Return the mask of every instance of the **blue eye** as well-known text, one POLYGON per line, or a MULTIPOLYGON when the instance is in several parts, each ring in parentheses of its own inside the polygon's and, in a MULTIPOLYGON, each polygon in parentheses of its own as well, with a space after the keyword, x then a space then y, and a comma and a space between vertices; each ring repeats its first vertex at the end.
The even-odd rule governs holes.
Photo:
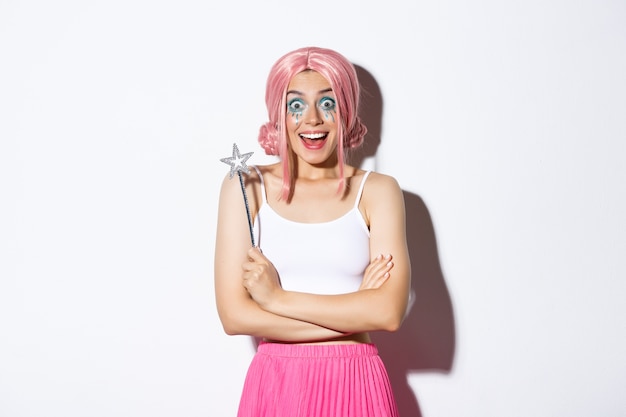
POLYGON ((301 99, 297 98, 290 100, 287 105, 287 108, 288 112, 293 113, 302 113, 306 107, 304 103, 301 99))
POLYGON ((331 111, 335 109, 336 105, 336 103, 334 99, 329 97, 325 97, 320 100, 319 106, 322 110, 327 111, 331 111))

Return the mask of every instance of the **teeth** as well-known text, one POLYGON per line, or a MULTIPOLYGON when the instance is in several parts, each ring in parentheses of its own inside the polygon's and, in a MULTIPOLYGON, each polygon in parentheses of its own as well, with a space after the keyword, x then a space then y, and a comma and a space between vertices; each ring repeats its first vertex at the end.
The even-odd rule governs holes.
POLYGON ((301 137, 314 140, 315 139, 320 139, 326 136, 326 133, 315 133, 313 134, 302 134, 300 135, 301 137))

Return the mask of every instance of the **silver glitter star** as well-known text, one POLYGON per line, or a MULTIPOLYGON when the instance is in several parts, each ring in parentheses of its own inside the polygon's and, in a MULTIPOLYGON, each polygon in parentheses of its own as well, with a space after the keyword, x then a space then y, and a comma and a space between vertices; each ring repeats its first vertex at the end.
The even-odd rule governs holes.
POLYGON ((245 154, 240 154, 239 150, 236 144, 233 144, 233 148, 232 157, 222 158, 221 157, 220 161, 230 165, 230 172, 229 176, 231 179, 236 172, 243 172, 247 174, 250 173, 249 169, 246 164, 246 161, 252 156, 253 152, 243 153, 245 154))

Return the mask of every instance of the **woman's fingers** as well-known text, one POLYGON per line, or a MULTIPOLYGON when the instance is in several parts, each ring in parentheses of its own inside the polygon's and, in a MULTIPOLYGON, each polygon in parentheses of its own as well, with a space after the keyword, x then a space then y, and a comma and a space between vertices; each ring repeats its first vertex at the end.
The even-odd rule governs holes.
POLYGON ((261 307, 271 299, 280 289, 280 282, 277 271, 273 265, 262 253, 259 248, 253 247, 248 252, 248 262, 244 262, 242 266, 243 271, 242 276, 242 283, 250 295, 261 307))
POLYGON ((381 254, 372 260, 366 269, 364 275, 360 288, 360 290, 367 289, 375 289, 381 287, 390 276, 390 271, 393 267, 393 264, 391 255, 384 256, 381 254))

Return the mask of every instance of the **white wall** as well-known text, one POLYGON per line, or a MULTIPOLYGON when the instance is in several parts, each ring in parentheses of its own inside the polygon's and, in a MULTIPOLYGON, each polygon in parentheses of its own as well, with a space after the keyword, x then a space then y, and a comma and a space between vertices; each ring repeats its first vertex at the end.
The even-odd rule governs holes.
POLYGON ((397 335, 379 335, 381 350, 390 366, 405 416, 626 416, 625 314, 626 272, 626 174, 626 3, 619 1, 429 1, 257 2, 155 1, 1 1, 0 5, 0 254, 0 416, 42 416, 229 416, 235 413, 241 384, 254 348, 248 338, 224 336, 216 316, 212 284, 212 256, 218 186, 228 167, 220 162, 236 141, 242 151, 255 151, 254 163, 268 161, 256 143, 257 128, 265 121, 264 80, 272 62, 290 49, 311 44, 338 49, 362 68, 370 89, 368 119, 372 126, 366 164, 396 177, 406 192, 418 299, 404 328, 397 335))

